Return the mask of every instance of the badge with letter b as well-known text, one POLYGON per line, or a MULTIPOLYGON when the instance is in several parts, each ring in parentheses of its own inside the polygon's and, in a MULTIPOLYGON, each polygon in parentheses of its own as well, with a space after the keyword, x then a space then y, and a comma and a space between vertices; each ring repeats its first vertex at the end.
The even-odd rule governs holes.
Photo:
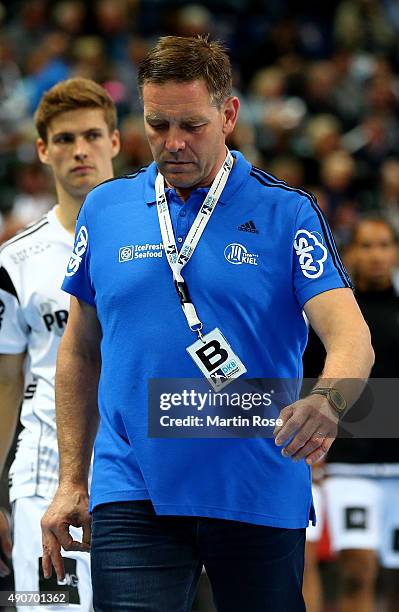
POLYGON ((188 353, 216 391, 220 390, 247 371, 244 365, 234 352, 218 328, 217 327, 187 348, 188 353))

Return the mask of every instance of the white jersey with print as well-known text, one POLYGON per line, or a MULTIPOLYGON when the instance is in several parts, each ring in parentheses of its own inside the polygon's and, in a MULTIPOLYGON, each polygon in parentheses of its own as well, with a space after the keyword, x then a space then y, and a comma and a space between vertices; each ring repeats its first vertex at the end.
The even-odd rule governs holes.
POLYGON ((60 289, 73 243, 73 238, 60 223, 54 209, 3 245, 0 252, 0 354, 10 354, 27 353, 28 372, 26 389, 21 416, 21 421, 24 428, 19 438, 16 457, 10 471, 11 484, 10 501, 23 497, 37 495, 51 500, 55 492, 58 480, 58 454, 55 424, 54 382, 57 349, 68 319, 69 296, 60 289))

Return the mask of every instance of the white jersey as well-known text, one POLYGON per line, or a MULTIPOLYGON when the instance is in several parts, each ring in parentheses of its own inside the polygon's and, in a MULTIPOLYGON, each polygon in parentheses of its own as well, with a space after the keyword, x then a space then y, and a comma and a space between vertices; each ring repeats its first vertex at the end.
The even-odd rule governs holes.
POLYGON ((58 451, 55 424, 54 382, 57 350, 68 318, 69 296, 60 289, 73 245, 73 238, 60 223, 53 208, 38 221, 4 244, 0 251, 0 354, 18 354, 27 351, 28 361, 28 381, 20 419, 24 427, 18 441, 16 457, 10 471, 11 486, 10 501, 21 497, 37 495, 52 500, 58 481, 58 451))

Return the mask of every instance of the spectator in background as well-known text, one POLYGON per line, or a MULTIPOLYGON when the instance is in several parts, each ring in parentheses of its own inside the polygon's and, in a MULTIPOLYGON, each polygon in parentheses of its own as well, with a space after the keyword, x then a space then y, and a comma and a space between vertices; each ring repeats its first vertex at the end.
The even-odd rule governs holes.
POLYGON ((275 157, 269 166, 271 173, 281 180, 283 180, 291 186, 297 188, 302 188, 305 183, 305 178, 304 165, 301 161, 294 157, 288 156, 275 157))
MULTIPOLYGON (((11 41, 15 50, 17 61, 20 66, 24 65, 26 60, 41 44, 44 38, 51 29, 48 17, 47 4, 46 0, 31 0, 28 2, 20 2, 13 16, 7 22, 7 30, 11 41)), ((12 3, 7 4, 7 10, 11 7, 12 3)))
POLYGON ((309 65, 306 72, 304 92, 304 98, 309 114, 327 114, 336 113, 336 108, 334 102, 334 93, 336 85, 337 75, 337 71, 334 63, 330 60, 320 60, 309 65))
POLYGON ((240 150, 253 165, 263 168, 264 166, 264 159, 256 144, 256 131, 254 126, 251 122, 246 120, 241 117, 241 106, 240 109, 240 115, 233 133, 227 139, 228 148, 240 150))
POLYGON ((306 170, 306 180, 307 184, 320 184, 320 166, 326 157, 340 148, 341 136, 341 126, 340 122, 334 115, 328 114, 319 114, 309 118, 307 122, 303 137, 302 152, 302 158, 304 159, 306 170))
POLYGON ((0 152, 4 152, 9 150, 13 150, 16 144, 16 136, 18 132, 18 128, 23 120, 28 117, 29 107, 28 98, 22 83, 22 73, 15 59, 13 46, 8 37, 4 34, 0 34, 0 152))
POLYGON ((357 77, 354 70, 355 62, 355 55, 353 51, 345 48, 338 48, 334 54, 332 59, 336 71, 335 86, 333 94, 334 108, 334 112, 342 122, 345 131, 352 128, 357 125, 359 118, 363 113, 364 107, 363 80, 357 77))
POLYGON ((213 23, 212 14, 207 8, 199 4, 193 4, 188 4, 178 10, 175 29, 175 34, 179 36, 195 36, 200 35, 204 32, 212 32, 214 27, 213 23))
MULTIPOLYGON (((140 120, 142 120, 141 113, 142 108, 137 88, 131 85, 137 82, 137 66, 149 50, 149 42, 142 36, 138 35, 134 35, 129 38, 127 49, 127 59, 114 65, 114 70, 113 77, 120 83, 123 90, 123 94, 124 110, 126 115, 131 114, 140 116, 140 120)), ((118 113, 121 118, 121 112, 120 105, 117 104, 118 113)))
POLYGON ((117 174, 125 174, 129 172, 131 168, 139 168, 148 165, 152 160, 152 156, 145 133, 142 117, 131 115, 124 119, 121 125, 121 151, 117 161, 117 174))
POLYGON ((65 0, 54 5, 52 13, 54 22, 57 28, 72 37, 76 37, 84 33, 85 22, 87 14, 87 8, 84 3, 79 0, 65 0))
POLYGON ((378 196, 378 206, 385 218, 387 218, 393 226, 397 234, 399 234, 399 160, 394 158, 389 158, 382 163, 380 174, 380 188, 378 196))
POLYGON ((381 165, 388 156, 393 156, 399 154, 399 124, 395 117, 388 113, 372 111, 368 111, 354 129, 344 135, 342 141, 343 146, 354 158, 361 174, 369 185, 374 183, 377 178, 379 169, 381 165))
POLYGON ((335 38, 338 44, 346 48, 367 50, 373 52, 389 52, 394 48, 395 42, 395 32, 389 21, 384 13, 384 3, 377 0, 342 0, 339 4, 336 12, 334 22, 335 38))
POLYGON ((262 69, 255 74, 251 83, 248 101, 250 110, 256 130, 256 143, 258 147, 264 154, 269 155, 273 152, 283 154, 289 151, 289 144, 292 132, 299 127, 306 114, 306 108, 302 100, 295 96, 290 96, 287 91, 287 80, 285 72, 282 68, 276 66, 262 69))
POLYGON ((339 150, 329 154, 323 159, 320 171, 320 178, 326 197, 330 214, 330 218, 335 228, 335 233, 337 240, 340 245, 347 243, 358 217, 355 186, 355 176, 356 168, 355 163, 351 156, 345 151, 339 150))
POLYGON ((394 157, 387 157, 378 170, 375 181, 371 184, 368 182, 359 193, 359 199, 361 210, 367 213, 371 211, 377 211, 386 219, 391 223, 397 233, 399 232, 399 160, 394 157))
POLYGON ((28 75, 24 80, 24 86, 27 92, 31 114, 35 111, 44 92, 50 88, 61 80, 68 78, 71 71, 67 57, 67 53, 69 44, 69 36, 63 32, 59 31, 53 31, 46 34, 44 38, 37 47, 33 49, 26 60, 26 68, 28 75))
POLYGON ((71 52, 73 58, 74 68, 74 72, 77 76, 94 80, 100 82, 107 77, 110 73, 109 59, 107 58, 105 46, 103 39, 98 36, 86 36, 78 37, 73 43, 71 52))
POLYGON ((94 17, 96 21, 97 31, 105 46, 106 52, 106 56, 113 62, 117 62, 125 60, 127 56, 127 47, 129 35, 129 27, 134 16, 134 4, 128 2, 128 0, 95 0, 94 5, 94 17))
MULTIPOLYGON (((382 439, 337 439, 327 455, 325 488, 327 510, 332 548, 339 553, 340 585, 339 612, 373 612, 375 603, 375 588, 379 562, 386 568, 394 571, 394 579, 387 581, 387 598, 390 612, 399 611, 399 449, 397 438, 382 439)), ((399 378, 399 298, 393 286, 392 277, 398 254, 396 236, 391 225, 381 217, 370 217, 359 222, 353 233, 348 255, 355 284, 355 294, 362 312, 369 326, 376 360, 370 376, 381 378, 399 378)), ((316 377, 319 373, 319 365, 324 353, 315 333, 310 332, 308 346, 304 355, 304 372, 306 377, 316 377)), ((397 410, 396 399, 391 408, 397 410)))

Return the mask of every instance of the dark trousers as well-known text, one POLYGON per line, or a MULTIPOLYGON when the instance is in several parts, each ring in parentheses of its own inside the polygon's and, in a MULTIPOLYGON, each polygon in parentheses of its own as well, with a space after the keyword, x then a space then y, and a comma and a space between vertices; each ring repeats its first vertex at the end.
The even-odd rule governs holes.
POLYGON ((304 557, 305 529, 285 529, 259 526, 236 521, 195 517, 157 517, 150 500, 103 504, 94 510, 92 532, 92 576, 95 612, 137 611, 142 612, 190 612, 202 566, 205 566, 212 588, 216 609, 221 612, 305 612, 305 607, 302 595, 304 557))

